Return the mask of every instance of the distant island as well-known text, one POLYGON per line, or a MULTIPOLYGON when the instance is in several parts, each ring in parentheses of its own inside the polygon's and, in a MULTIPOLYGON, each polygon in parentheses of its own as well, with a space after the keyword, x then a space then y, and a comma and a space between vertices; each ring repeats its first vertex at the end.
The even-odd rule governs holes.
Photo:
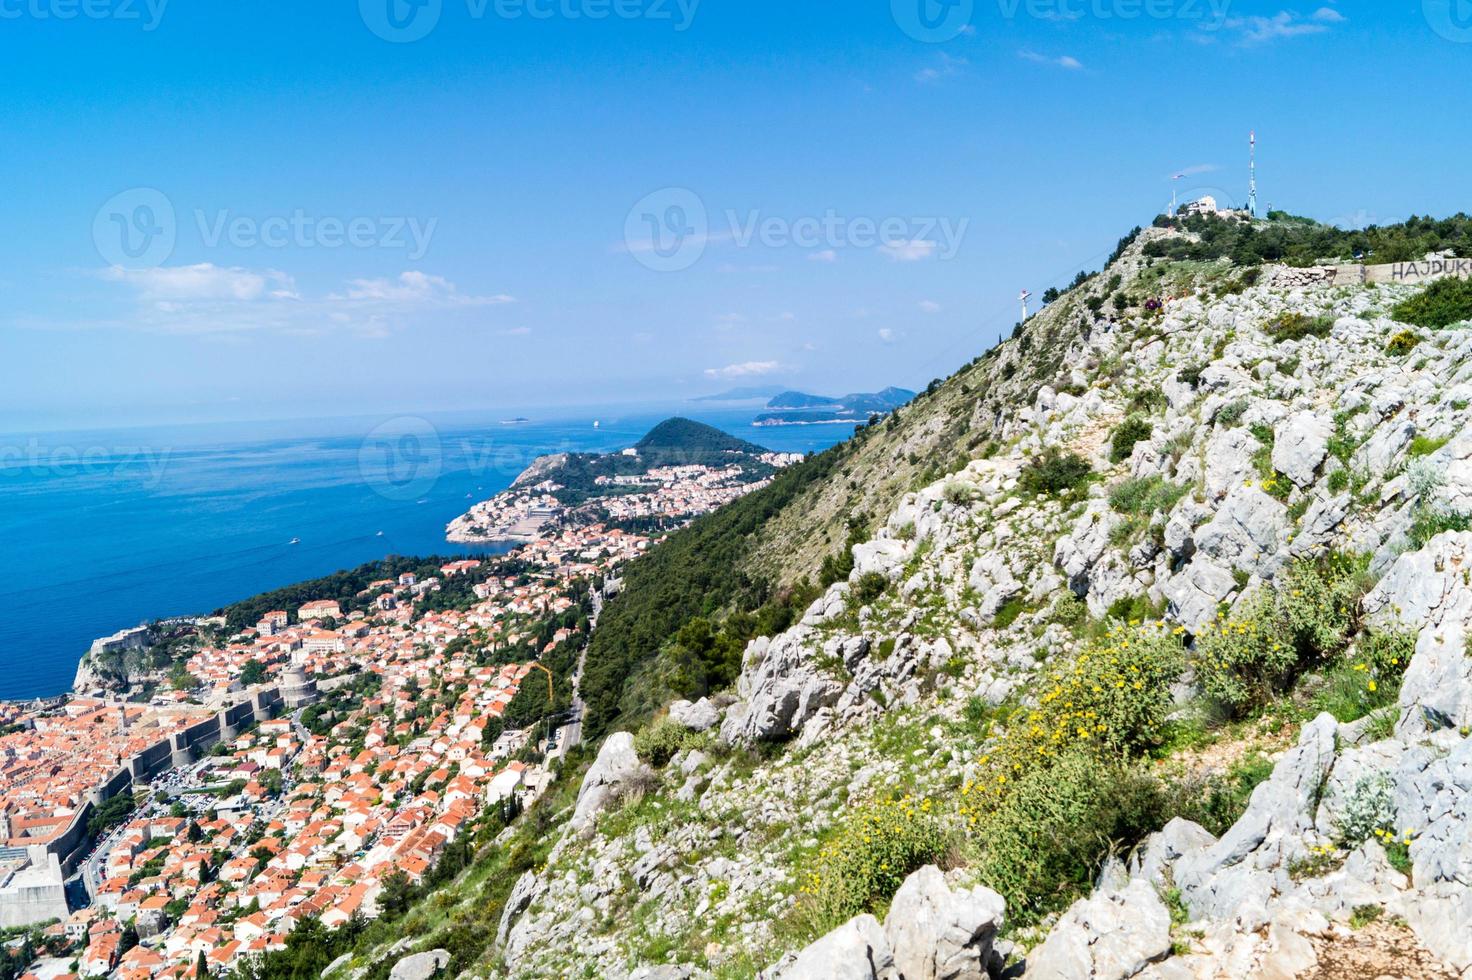
POLYGON ((781 386, 760 386, 738 387, 720 393, 694 398, 690 401, 705 403, 710 402, 728 402, 765 401, 783 393, 786 389, 781 386))
POLYGON ((595 526, 644 534, 667 531, 766 485, 778 470, 801 460, 801 455, 775 453, 710 426, 684 418, 672 418, 655 427, 633 447, 609 454, 568 453, 539 457, 506 491, 476 505, 446 527, 447 540, 457 543, 530 542, 569 530, 595 526))
POLYGON ((761 414, 754 420, 753 425, 764 426, 819 424, 856 424, 868 421, 873 415, 886 415, 916 398, 916 392, 889 386, 878 393, 853 393, 835 398, 795 391, 785 391, 771 398, 767 405, 769 412, 761 414))

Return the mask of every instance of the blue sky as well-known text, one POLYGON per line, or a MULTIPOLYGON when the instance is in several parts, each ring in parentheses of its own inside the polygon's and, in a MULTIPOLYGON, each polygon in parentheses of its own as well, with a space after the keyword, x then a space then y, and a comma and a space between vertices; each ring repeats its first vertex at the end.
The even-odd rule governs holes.
POLYGON ((1161 210, 1180 171, 1182 191, 1245 200, 1247 132, 1258 131, 1262 203, 1346 225, 1467 209, 1463 167, 1472 137, 1456 106, 1472 60, 1470 0, 1326 0, 1298 5, 1250 0, 816 0, 413 0, 206 3, 201 0, 0 0, 0 139, 7 234, 0 238, 0 430, 680 399, 737 385, 778 384, 827 392, 921 385, 977 355, 1015 320, 1017 291, 1066 283, 1079 268, 1096 268, 1121 234, 1161 210))

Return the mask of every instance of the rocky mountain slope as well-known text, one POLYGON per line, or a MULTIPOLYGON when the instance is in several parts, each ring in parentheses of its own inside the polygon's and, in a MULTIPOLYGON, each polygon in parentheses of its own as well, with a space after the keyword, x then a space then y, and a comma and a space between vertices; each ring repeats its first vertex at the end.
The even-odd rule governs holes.
POLYGON ((852 567, 784 631, 749 642, 732 688, 671 705, 652 724, 607 738, 579 790, 548 823, 546 859, 522 874, 500 912, 495 945, 469 975, 770 978, 1472 976, 1472 668, 1466 631, 1472 627, 1472 329, 1472 292, 1459 283, 1371 285, 1308 269, 1173 254, 1208 241, 1202 230, 1166 225, 1132 238, 1103 273, 1077 284, 1008 341, 851 446, 833 471, 769 517, 742 562, 782 578, 808 574, 846 540, 854 512, 874 515, 851 549, 852 567))

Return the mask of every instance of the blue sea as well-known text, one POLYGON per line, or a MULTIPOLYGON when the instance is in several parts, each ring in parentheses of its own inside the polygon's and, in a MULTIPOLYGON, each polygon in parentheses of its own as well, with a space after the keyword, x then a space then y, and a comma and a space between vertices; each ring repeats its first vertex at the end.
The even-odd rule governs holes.
POLYGON ((9 611, 0 618, 0 701, 53 695, 68 690, 79 659, 93 639, 153 619, 210 612, 238 599, 390 555, 452 555, 468 550, 444 542, 444 526, 474 503, 505 489, 536 456, 565 451, 609 452, 630 446, 662 420, 676 414, 694 418, 779 452, 809 452, 824 449, 852 433, 840 425, 752 428, 755 411, 685 407, 546 411, 513 425, 502 415, 445 415, 197 425, 128 430, 0 435, 0 539, 9 611))

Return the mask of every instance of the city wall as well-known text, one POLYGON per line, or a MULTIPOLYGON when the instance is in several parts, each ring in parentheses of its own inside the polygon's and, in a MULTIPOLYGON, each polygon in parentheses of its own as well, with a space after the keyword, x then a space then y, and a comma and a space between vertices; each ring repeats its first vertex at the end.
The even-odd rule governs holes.
POLYGON ((87 803, 76 812, 66 831, 45 845, 30 849, 32 864, 43 867, 51 854, 57 858, 64 874, 71 875, 79 866, 89 844, 87 825, 95 808, 121 793, 131 790, 134 783, 148 782, 168 769, 189 764, 223 739, 233 738, 240 729, 273 717, 283 705, 279 688, 273 687, 254 692, 251 696, 188 728, 156 742, 135 754, 104 783, 94 788, 87 803))

